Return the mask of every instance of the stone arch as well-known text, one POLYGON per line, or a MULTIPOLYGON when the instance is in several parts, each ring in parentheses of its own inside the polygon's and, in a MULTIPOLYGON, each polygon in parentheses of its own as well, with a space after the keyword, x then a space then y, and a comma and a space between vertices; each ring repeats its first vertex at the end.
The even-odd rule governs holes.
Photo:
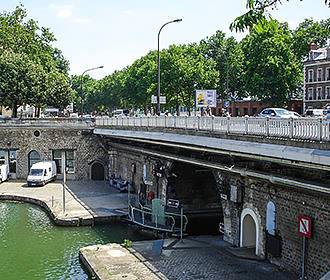
POLYGON ((105 180, 106 176, 105 166, 103 163, 103 162, 96 160, 97 161, 93 161, 90 165, 90 179, 93 180, 105 180))
POLYGON ((206 167, 179 161, 172 162, 164 162, 165 169, 161 166, 156 168, 155 172, 161 174, 159 184, 166 185, 166 189, 164 188, 167 201, 169 199, 178 200, 187 209, 192 213, 201 211, 201 209, 212 209, 207 217, 193 214, 189 215, 189 221, 187 227, 187 232, 195 234, 219 234, 219 223, 223 224, 223 213, 220 196, 217 190, 217 182, 212 169, 206 167))
POLYGON ((260 237, 260 223, 258 218, 255 212, 250 208, 244 208, 241 214, 240 225, 241 225, 240 238, 240 247, 255 247, 255 251, 256 255, 260 255, 261 254, 260 237))
POLYGON ((30 172, 31 167, 33 164, 38 162, 42 160, 41 159, 40 153, 35 150, 31 150, 28 154, 28 172, 30 172))

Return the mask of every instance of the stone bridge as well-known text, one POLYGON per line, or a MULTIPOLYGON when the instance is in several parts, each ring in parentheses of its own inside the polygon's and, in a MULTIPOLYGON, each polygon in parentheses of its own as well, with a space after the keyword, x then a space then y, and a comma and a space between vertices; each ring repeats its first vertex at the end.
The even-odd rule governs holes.
MULTIPOLYGON (((121 177, 134 183, 139 192, 152 192, 166 204, 168 200, 175 198, 181 201, 188 212, 193 210, 200 211, 203 207, 211 211, 220 206, 219 219, 214 219, 219 223, 225 239, 235 246, 253 248, 256 255, 263 257, 300 274, 303 238, 299 236, 298 216, 303 215, 312 218, 312 238, 308 240, 308 252, 306 258, 306 270, 310 279, 318 279, 330 269, 330 235, 328 231, 330 223, 330 152, 329 125, 325 120, 308 118, 296 119, 230 118, 207 117, 162 117, 114 118, 97 119, 94 132, 109 152, 109 177, 121 177)), ((194 220, 195 223, 202 225, 201 220, 194 220)))
POLYGON ((31 165, 38 160, 55 160, 58 167, 58 179, 62 176, 65 169, 69 170, 68 179, 77 180, 87 179, 104 180, 119 177, 132 183, 139 195, 139 200, 148 208, 153 197, 161 199, 166 206, 170 200, 179 201, 189 219, 188 228, 196 234, 221 232, 225 240, 238 247, 251 248, 257 255, 300 274, 303 238, 297 234, 301 229, 297 219, 302 215, 311 219, 311 238, 307 240, 305 262, 308 279, 318 279, 330 270, 330 151, 329 124, 321 119, 304 118, 299 119, 228 118, 208 117, 161 117, 122 118, 98 118, 94 121, 78 119, 56 119, 0 120, 0 163, 10 164, 11 178, 25 179, 31 165))

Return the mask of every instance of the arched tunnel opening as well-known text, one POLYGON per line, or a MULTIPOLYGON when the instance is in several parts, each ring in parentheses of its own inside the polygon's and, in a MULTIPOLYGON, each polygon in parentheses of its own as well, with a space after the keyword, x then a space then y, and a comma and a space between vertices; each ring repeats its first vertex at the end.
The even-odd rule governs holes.
POLYGON ((174 162, 168 178, 167 197, 169 199, 174 199, 179 201, 183 208, 184 212, 188 219, 186 233, 190 235, 216 234, 220 234, 219 229, 219 224, 223 222, 223 213, 220 198, 220 196, 217 191, 217 185, 212 170, 202 167, 190 164, 178 162, 174 162))

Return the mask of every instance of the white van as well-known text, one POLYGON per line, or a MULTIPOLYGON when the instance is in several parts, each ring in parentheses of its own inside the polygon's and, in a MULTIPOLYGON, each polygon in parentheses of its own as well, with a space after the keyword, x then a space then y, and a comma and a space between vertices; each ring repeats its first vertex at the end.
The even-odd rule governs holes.
POLYGON ((44 185, 49 182, 55 179, 57 174, 55 161, 42 161, 44 162, 39 162, 32 165, 30 172, 27 178, 27 182, 28 186, 40 185, 44 185))
POLYGON ((121 117, 128 116, 129 114, 129 110, 127 109, 118 109, 114 111, 113 110, 112 116, 115 117, 121 117))
POLYGON ((1 183, 7 180, 9 176, 9 165, 7 164, 2 164, 4 165, 0 165, 0 183, 1 183))

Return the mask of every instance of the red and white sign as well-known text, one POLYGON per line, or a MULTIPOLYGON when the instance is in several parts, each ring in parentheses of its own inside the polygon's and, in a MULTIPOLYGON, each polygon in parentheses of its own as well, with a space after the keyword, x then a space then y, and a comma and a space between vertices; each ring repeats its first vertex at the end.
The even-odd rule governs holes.
POLYGON ((312 224, 312 218, 307 216, 300 215, 299 217, 298 215, 298 235, 304 237, 311 238, 312 224))

